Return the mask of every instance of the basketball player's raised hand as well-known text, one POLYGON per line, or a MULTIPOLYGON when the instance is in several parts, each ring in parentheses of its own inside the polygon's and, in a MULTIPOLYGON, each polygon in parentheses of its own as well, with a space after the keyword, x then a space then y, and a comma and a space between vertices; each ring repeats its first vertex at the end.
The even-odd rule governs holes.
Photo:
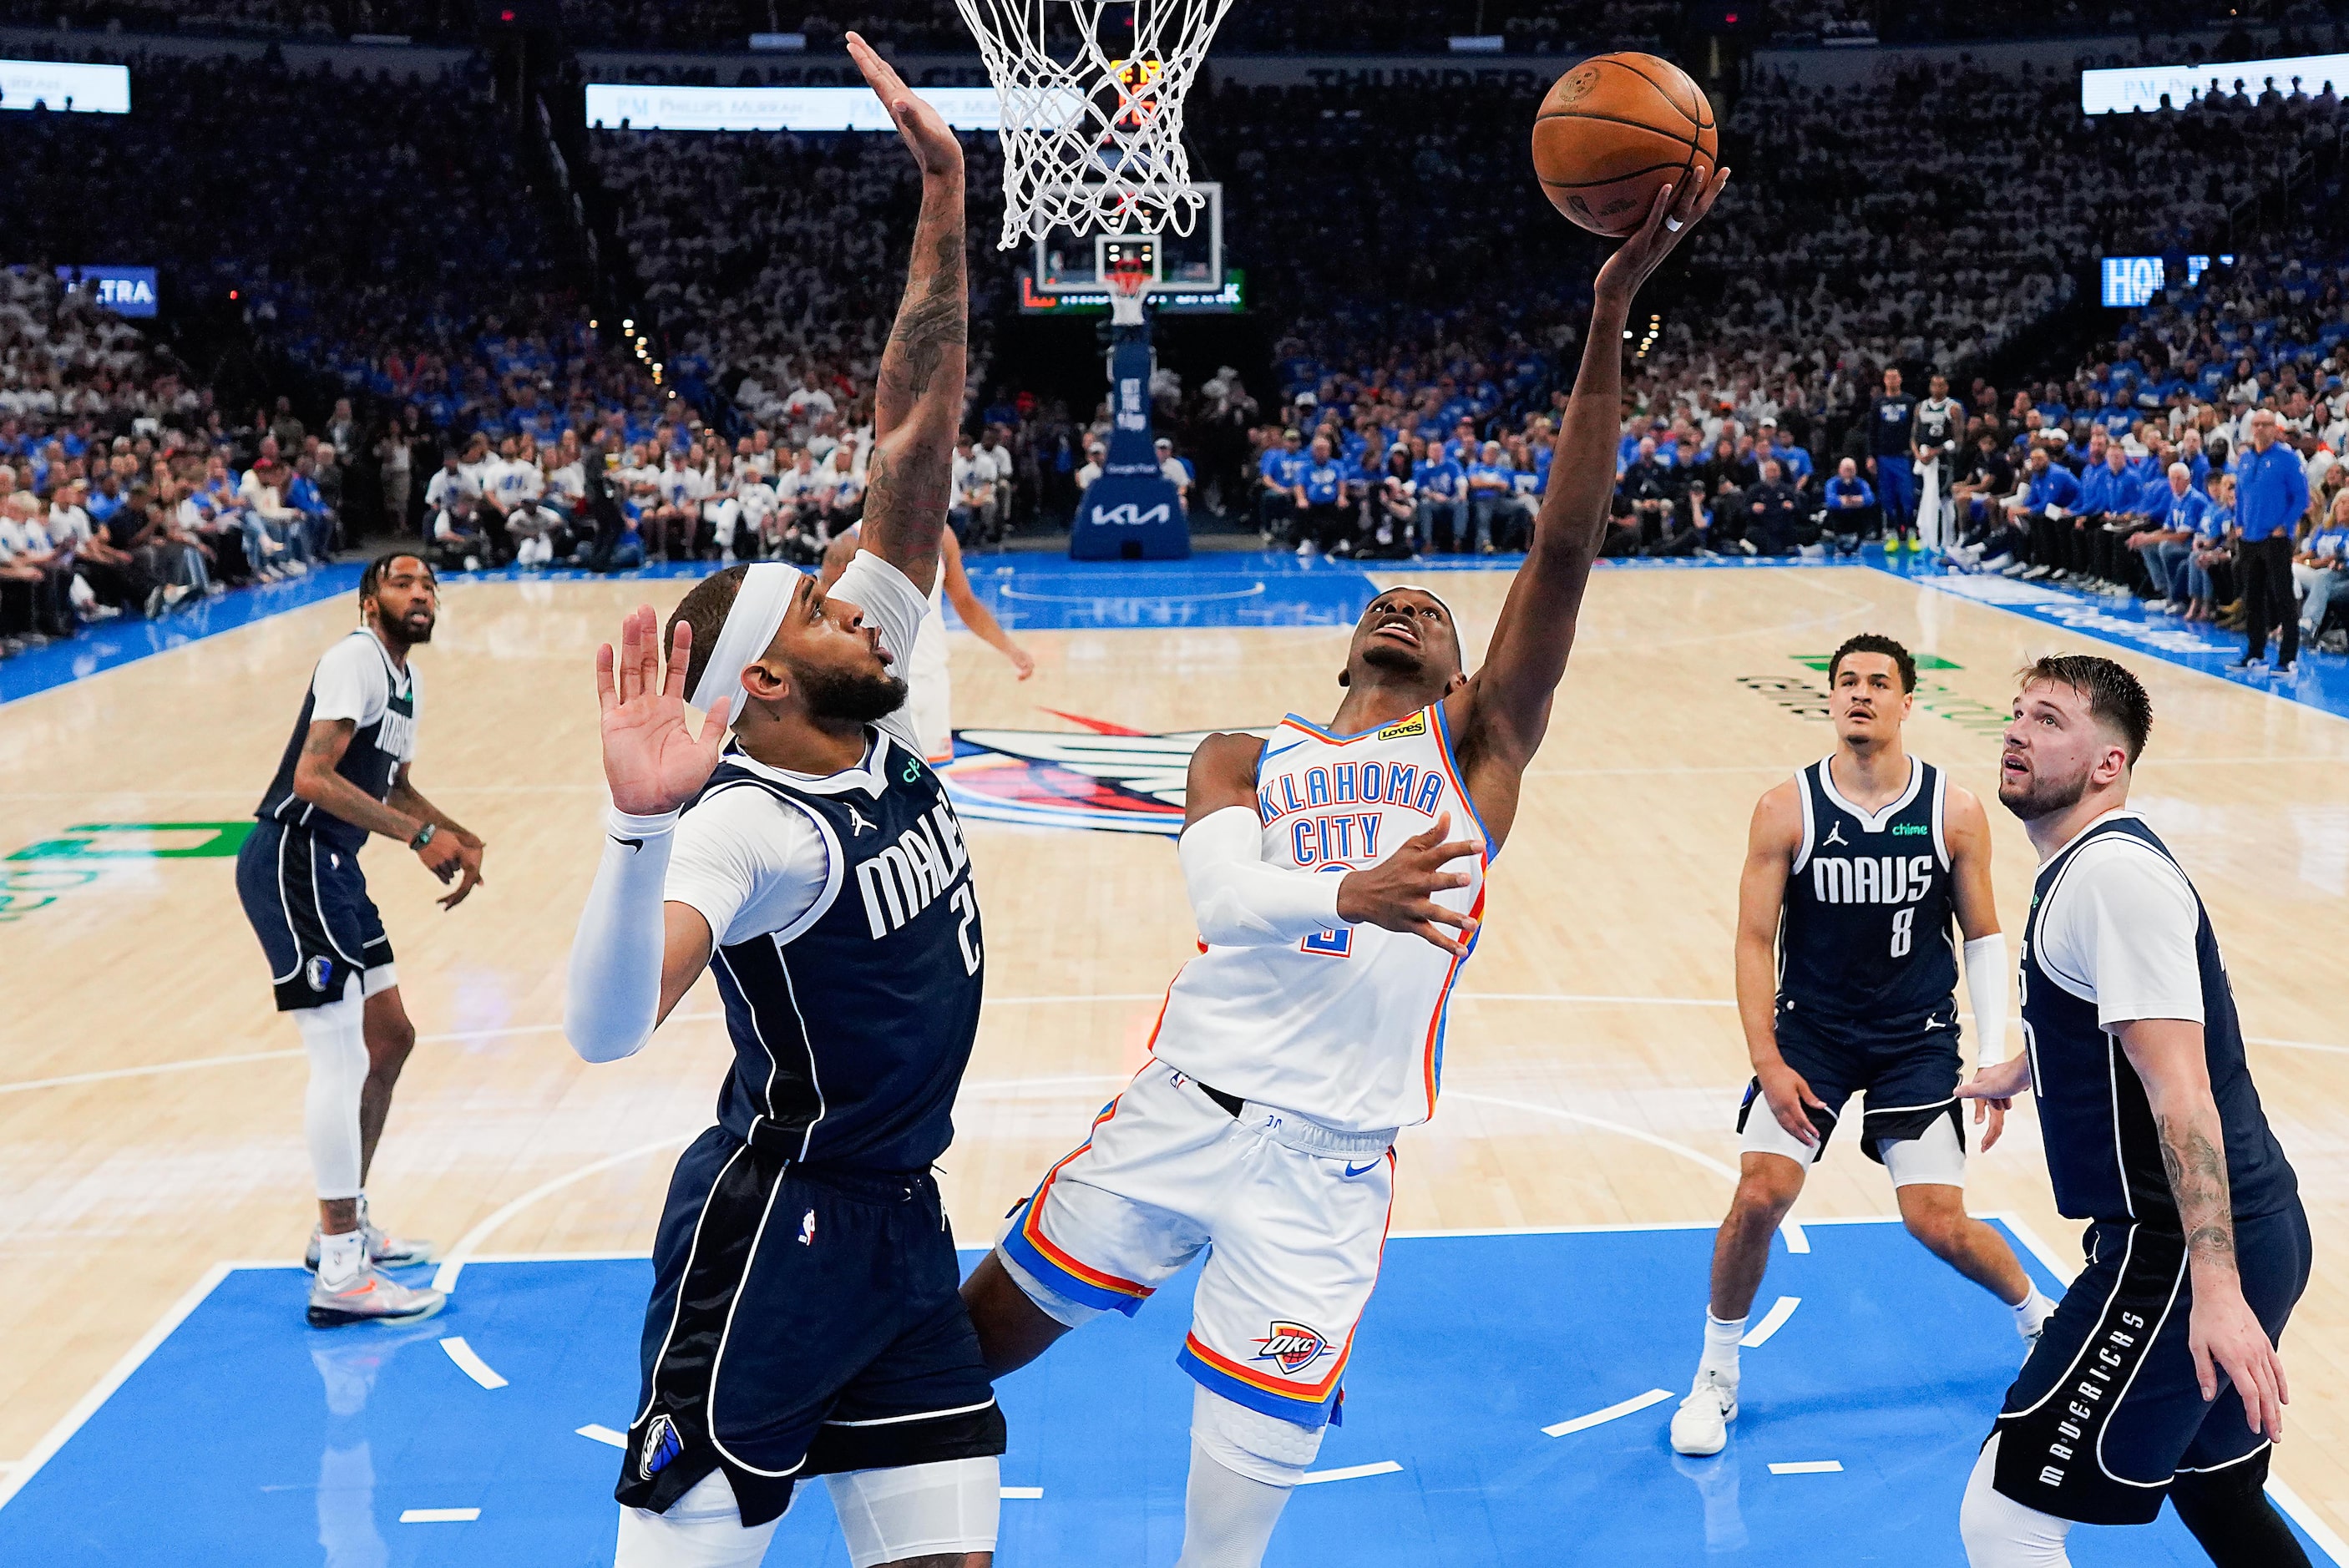
POLYGON ((1708 171, 1700 163, 1682 188, 1670 185, 1660 188, 1647 220, 1602 266, 1593 286, 1597 295, 1628 302, 1667 255, 1710 211, 1731 177, 1729 168, 1708 171))
POLYGON ((695 733, 683 696, 692 636, 688 624, 677 625, 665 680, 661 670, 657 617, 650 606, 641 606, 624 619, 616 662, 612 644, 601 645, 597 657, 597 685, 605 769, 615 808, 633 815, 657 815, 679 809, 695 795, 715 769, 722 749, 730 697, 719 699, 695 733))
POLYGON ((1478 855, 1482 845, 1473 841, 1444 841, 1451 820, 1446 812, 1428 830, 1406 841, 1392 855, 1374 865, 1349 872, 1339 886, 1337 907, 1340 917, 1353 925, 1366 923, 1418 936, 1454 955, 1465 956, 1466 942, 1480 923, 1474 916, 1433 903, 1434 892, 1466 886, 1471 879, 1468 873, 1444 870, 1453 862, 1478 855), (1440 928, 1449 926, 1460 933, 1456 937, 1440 928))
POLYGON ((926 178, 959 174, 964 164, 961 147, 936 108, 914 93, 893 68, 854 31, 844 36, 848 51, 868 84, 882 101, 926 178))

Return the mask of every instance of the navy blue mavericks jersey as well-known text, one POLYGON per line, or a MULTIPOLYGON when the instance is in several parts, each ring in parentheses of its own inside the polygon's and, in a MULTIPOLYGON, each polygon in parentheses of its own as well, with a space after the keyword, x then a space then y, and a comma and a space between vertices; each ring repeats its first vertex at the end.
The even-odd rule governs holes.
MULTIPOLYGON (((373 722, 357 727, 335 771, 379 801, 387 799, 399 765, 413 757, 416 715, 414 671, 395 665, 372 632, 361 627, 349 634, 364 640, 383 665, 389 693, 384 712, 373 722)), ((355 855, 364 844, 368 833, 295 794, 295 769, 311 725, 316 698, 315 676, 273 780, 255 812, 257 818, 311 830, 325 844, 355 855)))
MULTIPOLYGON (((2143 1222, 2174 1233, 2179 1222, 2158 1135, 2143 1085, 2116 1037, 2102 1027, 2096 1001, 2075 995, 2039 963, 2041 919, 2084 845, 2108 835, 2127 834, 2176 865, 2165 845, 2141 819, 2117 816, 2093 826, 2039 870, 2021 954, 2021 1017, 2058 1212, 2074 1219, 2143 1222)), ((2233 1215, 2243 1220, 2275 1213, 2293 1204, 2297 1179, 2270 1128, 2247 1067, 2236 1006, 2211 923, 2197 893, 2196 952, 2204 1014, 2204 1047, 2210 1083, 2224 1136, 2233 1215)))
POLYGON ((832 869, 815 911, 788 944, 768 934, 718 948, 712 964, 737 1057, 717 1108, 720 1124, 738 1138, 794 1161, 890 1172, 925 1171, 952 1140, 951 1109, 975 1039, 983 987, 983 938, 967 846, 944 788, 922 759, 882 734, 868 767, 821 780, 782 780, 723 761, 694 804, 725 789, 760 789, 808 814, 823 833, 832 869), (876 797, 866 780, 885 779, 876 797))
POLYGON ((1780 938, 1779 1012, 1795 1013, 1829 1034, 1907 1034, 1954 1025, 1957 965, 1954 886, 1944 827, 1945 775, 1913 757, 1909 783, 1900 797, 1869 816, 1837 793, 1826 759, 1797 773, 1805 828, 1785 891, 1780 938))

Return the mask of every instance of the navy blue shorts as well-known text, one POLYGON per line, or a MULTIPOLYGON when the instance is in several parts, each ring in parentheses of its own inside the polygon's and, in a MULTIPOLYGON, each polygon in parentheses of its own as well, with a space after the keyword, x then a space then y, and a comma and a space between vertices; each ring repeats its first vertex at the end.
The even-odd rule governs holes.
MULTIPOLYGON (((2073 1282, 2008 1394, 1993 1431, 2002 1437, 1993 1483, 2000 1493, 2028 1507, 2079 1523, 2139 1525, 2157 1517, 2174 1475, 2252 1465, 2264 1471, 2271 1444, 2249 1427, 2239 1393, 2224 1377, 2216 1401, 2204 1403, 2188 1341, 2193 1287, 2182 1237, 2127 1222, 2098 1222, 2085 1233, 2086 1269, 2073 1282)), ((2245 1298, 2272 1341, 2278 1342, 2309 1277, 2313 1239, 2298 1199, 2285 1212, 2235 1222, 2236 1256, 2245 1298)))
MULTIPOLYGON (((1818 1026, 1782 1010, 1775 1023, 1777 1047, 1786 1065, 1803 1077, 1827 1109, 1807 1109, 1819 1138, 1811 1160, 1820 1159, 1851 1095, 1863 1096, 1862 1150, 1881 1164, 1878 1140, 1903 1141, 1920 1138, 1937 1119, 1947 1116, 1957 1129, 1961 1150, 1965 1145, 1963 1121, 1954 1092, 1961 1080, 1960 1032, 1951 1011, 1903 1030, 1845 1036, 1818 1026)), ((1751 1079, 1735 1121, 1742 1134, 1759 1099, 1759 1080, 1751 1079)))
POLYGON ((299 1010, 342 1000, 347 980, 392 963, 393 954, 378 913, 367 893, 356 852, 327 846, 307 829, 261 820, 239 851, 235 881, 242 904, 268 959, 278 1010, 299 1010))
POLYGON ((722 1128, 710 1128, 683 1153, 673 1178, 654 1253, 656 1284, 643 1328, 640 1396, 616 1495, 624 1505, 662 1511, 715 1469, 726 1471, 746 1527, 781 1516, 800 1477, 1002 1454, 1006 1429, 959 1290, 960 1268, 936 1185, 926 1171, 894 1175, 829 1171, 759 1155, 722 1128))

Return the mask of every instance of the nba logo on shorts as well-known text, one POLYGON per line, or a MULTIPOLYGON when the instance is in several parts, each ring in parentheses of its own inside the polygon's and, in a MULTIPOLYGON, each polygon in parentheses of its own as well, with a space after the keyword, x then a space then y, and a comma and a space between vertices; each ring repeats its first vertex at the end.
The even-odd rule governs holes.
POLYGON ((1327 1342, 1317 1331, 1297 1323, 1276 1321, 1269 1326, 1268 1336, 1258 1341, 1260 1348, 1254 1359, 1272 1361, 1284 1375, 1295 1376, 1305 1371, 1329 1352, 1327 1342))
POLYGON ((655 1417, 647 1430, 640 1455, 639 1467, 641 1476, 647 1480, 667 1467, 681 1450, 683 1444, 671 1418, 665 1413, 655 1417))
POLYGON ((333 960, 322 954, 309 958, 305 967, 305 977, 312 991, 325 994, 334 972, 333 960))

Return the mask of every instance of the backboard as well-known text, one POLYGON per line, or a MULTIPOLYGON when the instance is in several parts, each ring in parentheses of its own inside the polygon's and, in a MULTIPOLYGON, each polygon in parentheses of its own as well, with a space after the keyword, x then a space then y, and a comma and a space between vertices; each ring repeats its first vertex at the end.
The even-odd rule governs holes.
POLYGON ((1079 233, 1068 226, 1054 227, 1033 242, 1033 284, 1038 294, 1101 294, 1106 290, 1109 269, 1121 261, 1138 261, 1150 270, 1152 294, 1215 294, 1225 288, 1220 183, 1206 182, 1194 187, 1207 199, 1206 207, 1187 236, 1164 228, 1152 233, 1135 225, 1123 232, 1079 233))

